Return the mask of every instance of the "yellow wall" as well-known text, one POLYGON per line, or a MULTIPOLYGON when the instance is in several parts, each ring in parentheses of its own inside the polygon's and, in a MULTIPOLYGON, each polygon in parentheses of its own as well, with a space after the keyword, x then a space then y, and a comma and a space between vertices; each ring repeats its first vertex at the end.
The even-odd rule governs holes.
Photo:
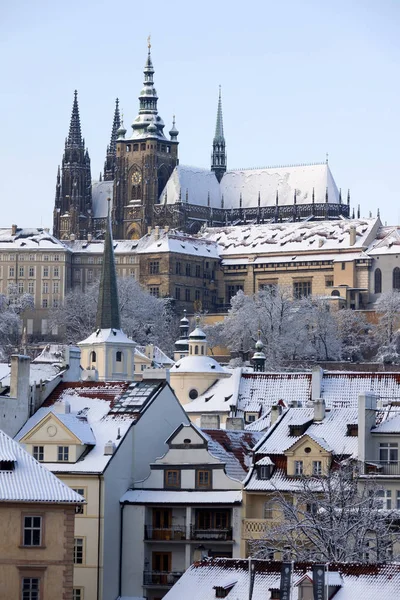
POLYGON ((0 597, 9 600, 18 600, 21 596, 21 578, 26 577, 40 577, 43 593, 40 600, 51 600, 57 598, 65 600, 72 600, 73 539, 73 527, 75 511, 75 506, 52 505, 37 503, 22 503, 18 504, 0 503, 0 597), (22 523, 23 515, 43 515, 43 541, 44 545, 41 549, 37 547, 27 548, 21 547, 22 537, 22 523))

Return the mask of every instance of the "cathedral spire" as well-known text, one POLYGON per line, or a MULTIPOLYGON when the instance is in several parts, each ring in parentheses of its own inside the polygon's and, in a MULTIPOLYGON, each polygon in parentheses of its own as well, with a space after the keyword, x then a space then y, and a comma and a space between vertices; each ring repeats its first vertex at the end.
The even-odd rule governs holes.
POLYGON ((223 127, 222 102, 221 91, 221 86, 219 86, 219 94, 216 123, 215 134, 213 140, 213 146, 211 170, 214 172, 219 182, 220 182, 226 170, 226 154, 225 141, 223 127))
POLYGON ((111 200, 108 198, 108 213, 103 256, 102 272, 100 282, 96 321, 96 329, 111 329, 120 330, 120 317, 116 271, 114 257, 113 242, 111 230, 110 211, 110 206, 111 200))
POLYGON ((118 136, 118 132, 121 124, 121 120, 119 108, 119 101, 117 97, 115 107, 110 143, 107 149, 106 160, 104 166, 104 181, 113 181, 115 173, 116 149, 116 141, 118 136))
POLYGON ((77 89, 74 92, 74 98, 70 124, 68 137, 66 143, 66 147, 78 147, 83 148, 84 144, 83 143, 81 132, 81 128, 79 112, 77 93, 77 89))
POLYGON ((149 136, 159 138, 166 140, 163 131, 165 124, 158 115, 157 103, 158 99, 157 92, 155 88, 153 79, 154 71, 151 54, 150 35, 148 41, 148 52, 144 69, 144 78, 143 87, 139 96, 139 114, 134 120, 132 124, 133 133, 131 138, 141 138, 149 136))

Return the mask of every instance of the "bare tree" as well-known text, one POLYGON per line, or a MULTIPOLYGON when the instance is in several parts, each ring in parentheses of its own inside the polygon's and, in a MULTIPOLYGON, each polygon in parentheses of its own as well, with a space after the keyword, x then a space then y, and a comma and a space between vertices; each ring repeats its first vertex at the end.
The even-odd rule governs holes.
POLYGON ((19 295, 16 284, 10 284, 7 295, 0 294, 0 356, 1 360, 8 360, 11 354, 20 346, 22 330, 22 317, 25 310, 33 309, 34 303, 32 295, 25 293, 19 295))
POLYGON ((381 494, 381 489, 375 480, 360 477, 357 468, 346 462, 334 464, 327 476, 315 477, 301 477, 294 481, 292 494, 283 493, 277 490, 272 496, 273 514, 280 517, 271 521, 271 526, 265 539, 251 542, 251 550, 253 555, 260 558, 265 557, 276 551, 290 555, 291 559, 299 561, 314 559, 330 562, 385 562, 393 559, 393 546, 400 541, 398 530, 399 517, 397 511, 383 509, 381 494))
MULTIPOLYGON (((173 313, 169 300, 156 298, 147 293, 134 278, 118 278, 118 287, 121 318, 121 327, 125 333, 139 344, 153 343, 168 353, 172 352, 177 333, 176 319, 173 313)), ((93 285, 87 287, 84 292, 80 289, 74 289, 67 293, 63 304, 57 308, 52 310, 50 317, 51 325, 57 324, 60 329, 65 332, 65 341, 69 343, 76 343, 88 337, 95 330, 99 283, 95 281, 93 285)))
POLYGON ((367 322, 364 316, 358 312, 350 309, 342 309, 332 313, 337 323, 339 336, 341 340, 341 353, 343 359, 353 361, 359 361, 368 355, 374 354, 376 350, 376 345, 372 333, 372 327, 367 322))
POLYGON ((375 306, 375 310, 379 316, 379 320, 375 330, 375 338, 378 345, 377 355, 379 360, 386 363, 396 363, 400 362, 400 336, 398 328, 400 316, 400 292, 395 290, 381 294, 381 295, 375 306))

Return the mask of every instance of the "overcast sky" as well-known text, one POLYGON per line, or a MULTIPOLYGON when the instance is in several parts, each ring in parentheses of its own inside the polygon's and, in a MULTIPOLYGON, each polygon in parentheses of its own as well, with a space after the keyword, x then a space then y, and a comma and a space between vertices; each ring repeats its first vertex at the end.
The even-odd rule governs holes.
POLYGON ((330 167, 338 187, 351 189, 352 205, 361 204, 361 216, 375 215, 379 206, 382 220, 394 225, 400 222, 399 172, 400 164, 400 75, 400 0, 251 0, 153 1, 47 0, 0 2, 0 45, 1 55, 0 128, 1 226, 51 226, 57 166, 60 162, 68 129, 74 89, 78 89, 82 129, 92 162, 92 177, 97 179, 103 165, 111 128, 115 99, 118 95, 128 130, 137 113, 148 34, 152 35, 152 53, 160 114, 169 130, 174 112, 180 140, 179 154, 181 164, 209 167, 219 85, 222 84, 224 123, 229 167, 252 167, 324 161, 328 151, 330 167))

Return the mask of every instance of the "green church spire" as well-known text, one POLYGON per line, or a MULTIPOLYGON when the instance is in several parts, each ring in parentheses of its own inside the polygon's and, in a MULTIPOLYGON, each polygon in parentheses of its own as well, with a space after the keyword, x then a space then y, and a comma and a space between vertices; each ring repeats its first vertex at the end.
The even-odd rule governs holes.
POLYGON ((102 271, 100 283, 98 303, 96 319, 96 329, 113 329, 118 330, 121 328, 120 323, 120 316, 118 295, 116 271, 114 258, 113 239, 112 240, 110 213, 110 199, 108 199, 109 205, 106 231, 104 245, 102 271))

